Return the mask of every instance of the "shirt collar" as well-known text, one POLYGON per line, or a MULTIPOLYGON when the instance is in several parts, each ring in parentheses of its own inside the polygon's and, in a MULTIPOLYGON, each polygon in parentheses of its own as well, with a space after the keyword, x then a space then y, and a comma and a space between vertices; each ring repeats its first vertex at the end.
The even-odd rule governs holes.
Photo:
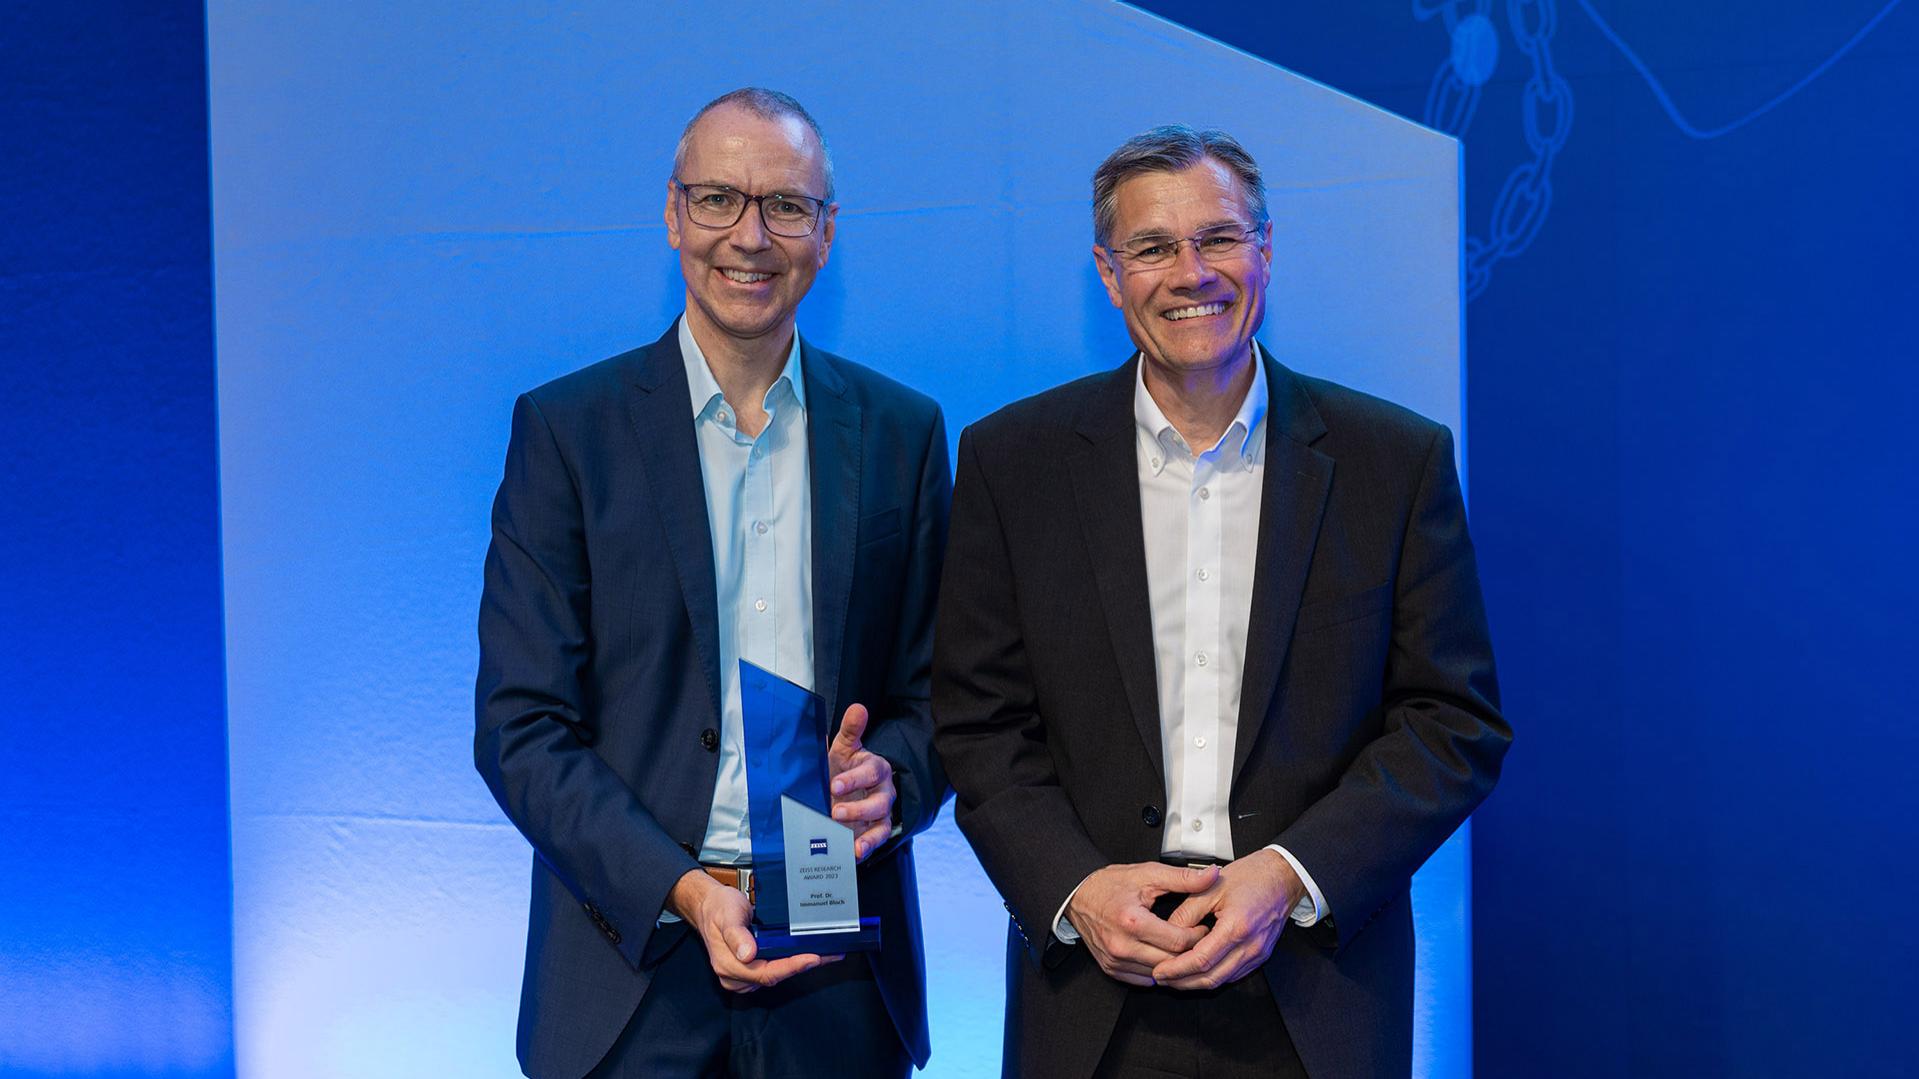
POLYGON ((1233 420, 1217 445, 1197 455, 1183 441, 1145 386, 1143 377, 1144 357, 1138 357, 1134 403, 1136 427, 1150 450, 1156 448, 1161 452, 1149 456, 1154 474, 1163 470, 1165 454, 1177 448, 1192 456, 1200 456, 1204 453, 1228 450, 1250 464, 1258 448, 1255 437, 1262 434, 1261 425, 1268 407, 1268 389, 1263 349, 1253 341, 1254 377, 1233 420))
MULTIPOLYGON (((686 371, 693 415, 697 419, 717 406, 715 401, 724 401, 724 396, 701 349, 691 331, 683 313, 678 322, 678 340, 686 371)), ((785 365, 779 377, 768 390, 763 405, 771 406, 784 387, 792 394, 794 401, 803 413, 805 409, 804 380, 799 336, 795 330, 785 365)))

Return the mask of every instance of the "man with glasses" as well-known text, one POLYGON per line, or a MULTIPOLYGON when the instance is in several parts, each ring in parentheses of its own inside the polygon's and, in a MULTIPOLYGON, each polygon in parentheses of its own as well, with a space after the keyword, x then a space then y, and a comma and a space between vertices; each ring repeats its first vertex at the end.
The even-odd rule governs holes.
POLYGON ((1491 789, 1511 734, 1498 709, 1492 657, 1448 431, 1408 411, 1282 366, 1258 341, 1274 244, 1258 167, 1225 133, 1167 126, 1127 140, 1096 170, 1093 262, 1138 351, 1123 365, 1004 408, 963 433, 935 649, 936 740, 956 793, 956 818, 1010 910, 1006 1073, 1029 1076, 1404 1076, 1410 1071, 1413 961, 1408 880, 1491 789))
POLYGON ((941 412, 932 400, 801 339, 794 318, 836 235, 831 162, 816 122, 788 95, 746 88, 708 103, 684 129, 666 190, 665 223, 685 281, 686 310, 660 340, 537 388, 518 399, 485 569, 475 750, 478 771, 536 853, 518 1052, 528 1076, 900 1076, 929 1055, 911 837, 933 820, 947 787, 930 748, 929 675, 932 617, 951 487, 941 412), (880 917, 884 948, 864 955, 760 958, 750 930, 751 875, 739 667, 742 658, 815 691, 840 720, 828 753, 833 817, 854 828, 861 913, 880 917))

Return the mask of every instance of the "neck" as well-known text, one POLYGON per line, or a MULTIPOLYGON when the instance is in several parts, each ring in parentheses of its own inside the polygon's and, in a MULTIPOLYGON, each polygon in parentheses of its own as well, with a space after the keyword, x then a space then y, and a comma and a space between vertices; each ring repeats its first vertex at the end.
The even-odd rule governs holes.
POLYGON ((784 368, 794 340, 794 324, 791 317, 772 330, 755 338, 743 340, 723 332, 711 324, 689 298, 685 316, 688 326, 727 402, 732 405, 742 427, 750 434, 757 433, 765 418, 763 405, 765 396, 784 368))
POLYGON ((1254 381, 1254 350, 1250 343, 1238 357, 1225 363, 1202 369, 1169 368, 1142 357, 1142 377, 1147 391, 1186 444, 1196 453, 1203 453, 1216 445, 1231 425, 1254 381))

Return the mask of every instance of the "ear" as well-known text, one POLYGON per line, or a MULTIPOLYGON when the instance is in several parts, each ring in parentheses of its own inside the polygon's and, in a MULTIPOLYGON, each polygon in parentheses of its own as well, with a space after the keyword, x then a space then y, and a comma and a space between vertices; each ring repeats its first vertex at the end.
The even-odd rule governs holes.
POLYGON ((1262 258, 1269 269, 1271 265, 1273 252, 1273 235, 1274 227, 1270 217, 1263 226, 1261 230, 1262 258))
POLYGON ((823 269, 826 264, 836 233, 836 215, 839 207, 837 203, 833 203, 826 206, 824 212, 824 219, 821 225, 822 240, 816 266, 823 269))
POLYGON ((1117 275, 1117 271, 1113 263, 1113 256, 1102 246, 1096 244, 1091 248, 1096 268, 1106 289, 1111 304, 1116 308, 1122 308, 1122 302, 1117 275))
POLYGON ((670 247, 676 250, 680 247, 679 217, 677 203, 681 193, 670 178, 667 184, 667 197, 664 209, 664 218, 670 247))

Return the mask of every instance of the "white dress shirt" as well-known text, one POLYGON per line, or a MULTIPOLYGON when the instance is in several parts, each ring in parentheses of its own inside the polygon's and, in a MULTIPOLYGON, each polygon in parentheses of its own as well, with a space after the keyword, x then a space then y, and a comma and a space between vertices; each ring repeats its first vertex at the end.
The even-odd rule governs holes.
MULTIPOLYGON (((1134 400, 1139 490, 1153 634, 1166 794, 1162 855, 1169 858, 1234 860, 1229 803, 1257 548, 1267 428, 1268 386, 1257 344, 1253 381, 1228 429, 1214 446, 1195 455, 1145 387, 1141 359, 1134 400)), ((1271 844, 1300 877, 1308 892, 1289 913, 1297 924, 1312 925, 1325 914, 1325 900, 1305 867, 1283 846, 1271 844)), ((1054 932, 1067 944, 1079 939, 1064 916, 1064 904, 1054 932)))
POLYGON ((814 681, 811 500, 806 411, 799 341, 796 333, 782 373, 762 398, 769 421, 756 438, 744 435, 684 317, 680 318, 678 336, 688 381, 715 566, 721 678, 721 719, 718 778, 698 860, 711 864, 741 864, 751 861, 739 667, 742 658, 810 689, 814 681))

